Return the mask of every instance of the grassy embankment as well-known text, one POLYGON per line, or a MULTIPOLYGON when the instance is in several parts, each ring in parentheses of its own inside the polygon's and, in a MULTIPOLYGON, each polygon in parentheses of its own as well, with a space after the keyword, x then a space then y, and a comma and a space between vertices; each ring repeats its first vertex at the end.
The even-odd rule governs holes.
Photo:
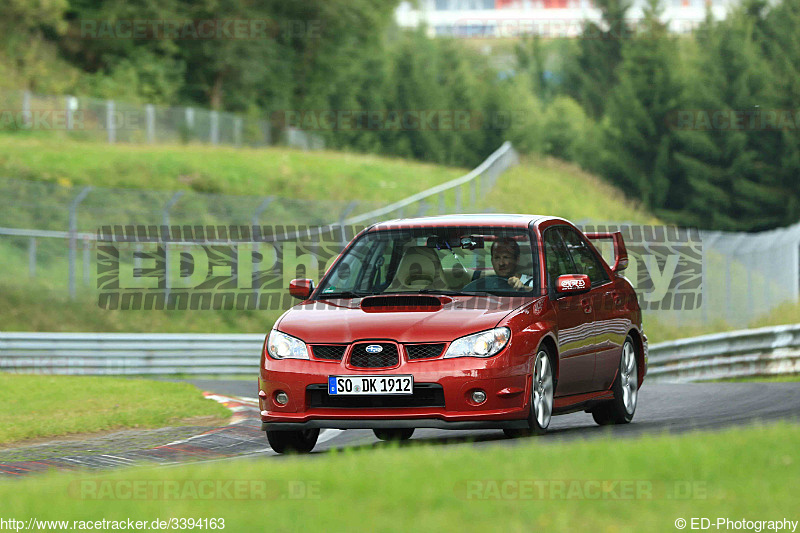
MULTIPOLYGON (((354 198, 371 205, 393 201, 461 175, 465 170, 374 156, 331 152, 305 152, 283 148, 241 149, 195 145, 153 146, 79 142, 41 134, 0 134, 0 176, 37 181, 46 181, 77 188, 84 185, 130 189, 152 189, 215 192, 219 194, 299 197, 312 200, 345 202, 354 198)), ((92 290, 85 290, 74 303, 66 300, 66 250, 52 243, 40 243, 37 278, 28 279, 25 243, 20 241, 13 245, 1 241, 4 268, 0 276, 0 318, 6 330, 74 331, 262 332, 268 329, 281 311, 201 311, 165 312, 105 311, 96 307, 92 290)), ((611 219, 640 223, 658 223, 657 219, 623 197, 614 187, 570 164, 550 158, 525 157, 521 165, 503 174, 490 194, 479 202, 479 208, 500 212, 539 213, 562 216, 576 222, 611 219)), ((652 342, 735 329, 722 318, 688 326, 658 319, 658 313, 646 314, 646 326, 652 342)), ((754 321, 753 326, 800 322, 800 306, 787 305, 754 321)), ((20 217, 35 217, 28 208, 19 206, 20 217)), ((707 302, 713 309, 724 309, 726 301, 707 302)), ((88 288, 95 286, 95 272, 92 264, 88 288)), ((83 215, 81 224, 91 224, 91 212, 83 215)), ((734 278, 745 277, 734 264, 734 278)), ((33 218, 30 225, 47 221, 33 218)), ((711 276, 710 283, 725 281, 711 276)), ((767 293, 756 286, 755 294, 767 293)), ((746 304, 737 300, 732 303, 737 306, 746 304)), ((108 216, 97 220, 108 223, 108 216)))

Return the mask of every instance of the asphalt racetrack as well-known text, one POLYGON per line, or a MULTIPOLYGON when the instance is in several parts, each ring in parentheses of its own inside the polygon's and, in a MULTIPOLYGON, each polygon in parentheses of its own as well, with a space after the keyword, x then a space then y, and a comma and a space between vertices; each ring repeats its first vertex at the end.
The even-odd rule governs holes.
MULTIPOLYGON (((277 454, 270 448, 261 426, 255 380, 210 381, 189 380, 232 410, 234 415, 230 423, 223 427, 185 427, 139 430, 133 429, 69 439, 55 438, 44 443, 25 447, 0 450, 0 477, 20 477, 50 470, 100 470, 142 464, 167 467, 188 463, 229 461, 243 458, 273 460, 277 454)), ((569 439, 589 439, 609 434, 620 437, 739 427, 746 431, 752 424, 780 420, 800 421, 800 382, 786 383, 748 383, 646 384, 640 390, 638 408, 632 424, 621 426, 597 426, 590 415, 582 412, 553 417, 547 435, 532 437, 544 444, 562 442, 569 439)), ((416 430, 410 442, 437 445, 512 446, 528 439, 508 439, 501 430, 450 431, 425 428, 416 430)), ((370 430, 326 430, 322 431, 312 455, 317 456, 330 449, 358 448, 367 451, 380 443, 370 430)))
MULTIPOLYGON (((712 430, 778 420, 800 421, 800 382, 776 383, 703 383, 683 384, 651 383, 645 382, 639 392, 638 407, 632 423, 624 426, 598 426, 589 414, 581 412, 553 417, 547 434, 536 438, 545 442, 579 438, 591 438, 608 434, 623 436, 680 432, 694 430, 712 430)), ((434 443, 456 443, 469 441, 479 446, 496 445, 512 445, 522 439, 507 439, 501 430, 452 431, 425 428, 416 430, 411 441, 434 443)), ((369 445, 380 442, 370 430, 323 430, 314 453, 334 448, 369 445)), ((221 394, 251 398, 257 398, 256 379, 252 381, 190 381, 203 390, 221 394)), ((266 455, 275 455, 270 449, 258 453, 266 455)))

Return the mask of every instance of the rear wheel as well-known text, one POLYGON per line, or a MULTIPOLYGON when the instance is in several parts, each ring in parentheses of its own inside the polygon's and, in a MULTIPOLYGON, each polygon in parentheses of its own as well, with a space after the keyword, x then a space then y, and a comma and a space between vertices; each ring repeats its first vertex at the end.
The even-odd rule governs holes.
POLYGON ((375 436, 379 439, 385 441, 401 441, 410 439, 416 428, 382 428, 380 429, 373 429, 375 436))
POLYGON ((614 399, 600 404, 592 410, 592 415, 596 423, 600 425, 625 424, 630 423, 635 413, 638 400, 638 368, 636 358, 635 344, 629 335, 624 342, 618 374, 612 386, 612 390, 614 394, 614 399))
POLYGON ((277 431, 266 431, 268 441, 272 449, 277 453, 297 452, 298 453, 308 453, 313 449, 316 444, 320 431, 319 429, 309 429, 307 430, 277 431))
POLYGON ((553 374, 551 361, 546 347, 542 346, 536 357, 532 383, 531 408, 528 420, 529 429, 504 429, 504 433, 510 437, 515 437, 531 435, 540 435, 545 433, 550 422, 553 408, 555 384, 553 374))

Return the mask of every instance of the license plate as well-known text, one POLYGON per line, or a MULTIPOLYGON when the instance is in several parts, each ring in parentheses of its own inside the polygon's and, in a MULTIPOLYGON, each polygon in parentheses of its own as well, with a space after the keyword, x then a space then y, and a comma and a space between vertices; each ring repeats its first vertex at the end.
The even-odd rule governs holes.
POLYGON ((329 376, 328 383, 328 391, 329 395, 376 395, 399 394, 413 394, 413 375, 388 375, 386 376, 329 376))

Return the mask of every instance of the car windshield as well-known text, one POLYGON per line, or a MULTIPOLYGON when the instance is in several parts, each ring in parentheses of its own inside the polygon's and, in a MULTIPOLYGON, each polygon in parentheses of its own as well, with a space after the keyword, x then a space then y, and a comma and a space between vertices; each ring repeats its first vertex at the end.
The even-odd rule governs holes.
POLYGON ((365 234, 352 245, 323 280, 318 295, 320 299, 337 297, 348 298, 379 294, 415 293, 420 294, 475 294, 488 293, 503 296, 533 295, 539 288, 538 266, 533 253, 529 233, 524 229, 486 227, 462 228, 416 228, 376 231, 365 234))

